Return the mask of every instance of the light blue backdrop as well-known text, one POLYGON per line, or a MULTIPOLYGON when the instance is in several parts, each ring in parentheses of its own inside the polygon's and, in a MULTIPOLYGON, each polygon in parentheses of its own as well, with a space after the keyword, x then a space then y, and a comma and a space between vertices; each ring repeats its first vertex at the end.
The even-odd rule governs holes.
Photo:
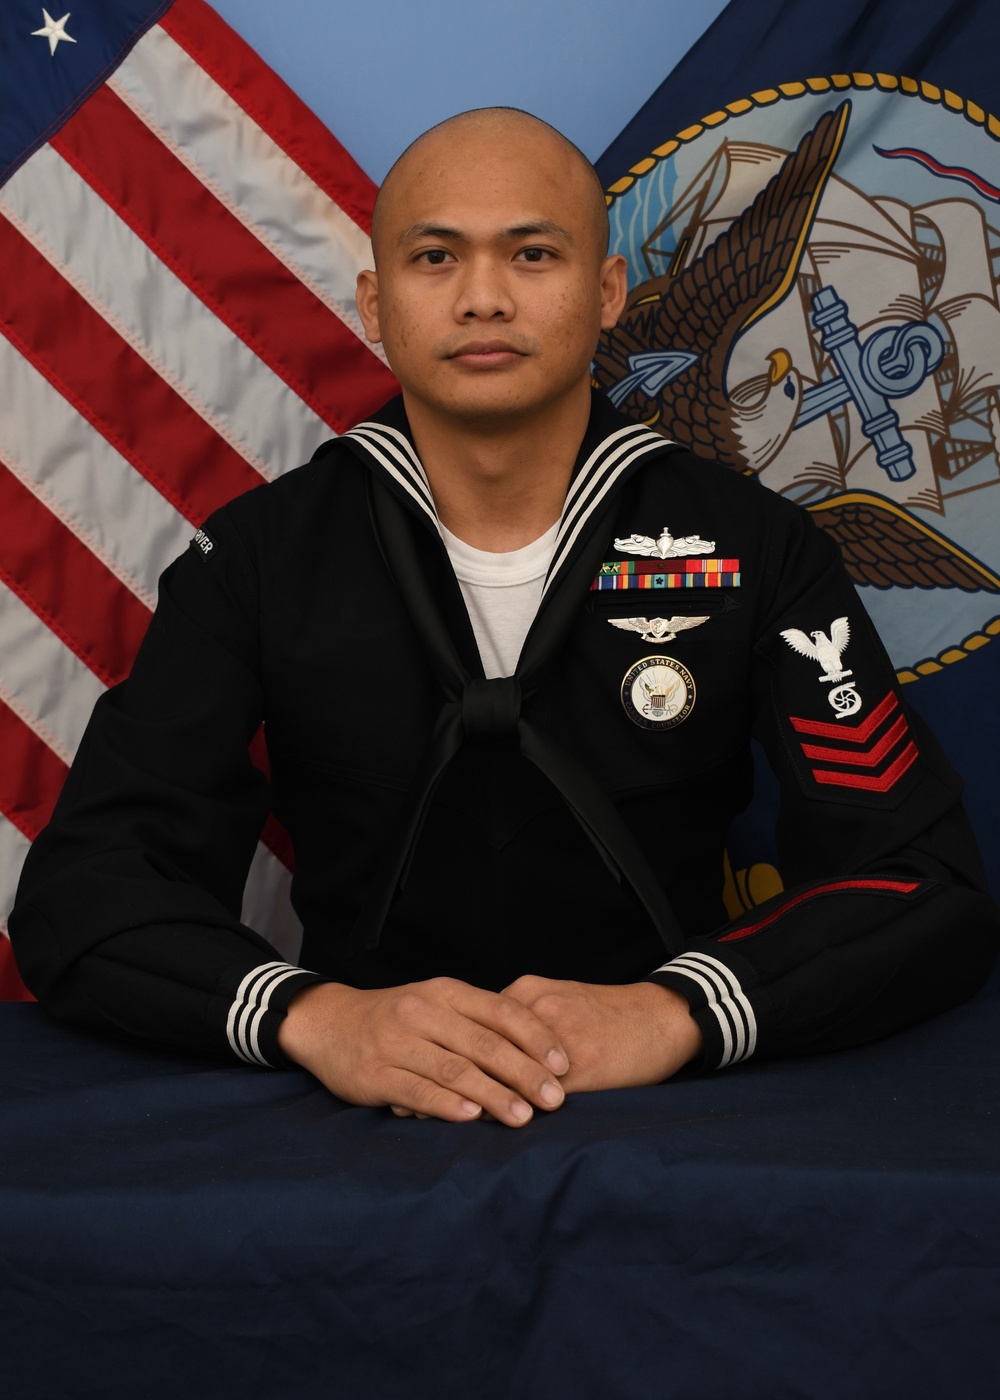
POLYGON ((721 10, 725 0, 512 0, 211 0, 215 8, 315 111, 377 183, 406 143, 437 121, 466 108, 496 104, 521 106, 552 122, 595 160, 721 10))

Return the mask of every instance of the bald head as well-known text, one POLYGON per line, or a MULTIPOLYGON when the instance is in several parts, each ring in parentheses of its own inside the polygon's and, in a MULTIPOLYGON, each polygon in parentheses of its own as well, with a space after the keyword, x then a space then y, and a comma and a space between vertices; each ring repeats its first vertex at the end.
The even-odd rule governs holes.
POLYGON ((372 241, 376 267, 385 237, 391 237, 392 213, 400 187, 405 186, 419 165, 425 178, 436 162, 446 165, 458 160, 477 162, 487 177, 491 151, 516 152, 530 166, 540 143, 548 147, 550 152, 582 177, 573 182, 575 195, 579 197, 580 208, 592 230, 600 257, 605 253, 609 239, 609 223, 604 192, 594 166, 578 148, 550 124, 518 108, 490 107, 463 112, 430 128, 406 148, 387 173, 376 198, 372 220, 372 241))

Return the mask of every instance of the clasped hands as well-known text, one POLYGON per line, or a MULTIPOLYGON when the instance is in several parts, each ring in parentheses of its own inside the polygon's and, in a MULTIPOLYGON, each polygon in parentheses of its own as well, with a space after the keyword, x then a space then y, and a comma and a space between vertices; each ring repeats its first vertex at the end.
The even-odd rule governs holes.
POLYGON ((354 1104, 391 1107, 399 1116, 433 1117, 455 1122, 488 1116, 513 1128, 529 1121, 536 1109, 554 1111, 571 1092, 652 1084, 670 1077, 699 1053, 703 1039, 684 998, 670 989, 648 982, 621 985, 592 984, 523 975, 498 994, 446 977, 386 989, 364 990, 330 982, 306 988, 293 999, 278 1035, 280 1049, 339 1097, 354 1104))

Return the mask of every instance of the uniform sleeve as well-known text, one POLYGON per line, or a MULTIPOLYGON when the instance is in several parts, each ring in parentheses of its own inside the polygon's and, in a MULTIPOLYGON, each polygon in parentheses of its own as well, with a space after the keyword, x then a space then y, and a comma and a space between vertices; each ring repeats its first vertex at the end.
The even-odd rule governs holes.
POLYGON ((128 681, 107 692, 97 704, 53 816, 28 854, 9 928, 19 968, 28 987, 52 1014, 78 1026, 264 1065, 284 1064, 276 1040, 279 1023, 294 992, 320 978, 284 963, 265 940, 239 921, 243 887, 268 806, 268 785, 247 751, 263 715, 255 618, 256 574, 235 528, 222 511, 161 578, 159 604, 128 681))
POLYGON ((951 1007, 972 995, 989 975, 1000 941, 1000 919, 989 895, 976 844, 960 804, 961 784, 931 733, 904 701, 888 658, 832 543, 803 513, 795 510, 769 563, 771 584, 758 626, 753 666, 754 731, 780 783, 780 803, 776 836, 784 892, 708 937, 698 938, 652 977, 684 994, 705 1037, 704 1069, 721 1068, 756 1055, 791 1055, 832 1050, 871 1041, 951 1007))

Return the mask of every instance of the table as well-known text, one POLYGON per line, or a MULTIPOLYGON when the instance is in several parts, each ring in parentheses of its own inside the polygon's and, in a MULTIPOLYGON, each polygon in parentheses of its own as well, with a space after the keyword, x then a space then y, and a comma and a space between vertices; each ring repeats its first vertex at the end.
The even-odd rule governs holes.
POLYGON ((230 1068, 103 1041, 57 1026, 35 1005, 0 1005, 0 1395, 6 1400, 203 1400, 233 1397, 441 1400, 634 1400, 739 1400, 995 1399, 1000 1393, 1000 999, 994 992, 917 1029, 866 1049, 808 1060, 752 1064, 716 1077, 571 1098, 562 1110, 515 1131, 490 1123, 447 1125, 342 1105, 303 1073, 230 1068))

